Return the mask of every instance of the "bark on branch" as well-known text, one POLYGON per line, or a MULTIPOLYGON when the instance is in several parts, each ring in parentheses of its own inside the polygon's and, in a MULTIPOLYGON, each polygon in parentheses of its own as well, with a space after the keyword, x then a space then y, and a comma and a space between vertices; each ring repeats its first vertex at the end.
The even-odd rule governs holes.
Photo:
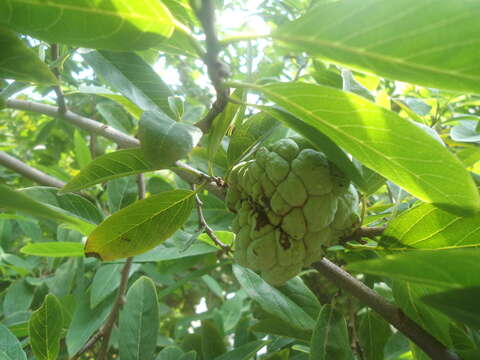
MULTIPOLYGON (((58 107, 29 101, 17 100, 9 99, 5 105, 9 108, 39 113, 63 120, 75 126, 83 129, 93 134, 99 135, 109 139, 116 143, 123 148, 140 147, 139 140, 116 129, 94 120, 69 111, 62 114, 58 111, 58 107)), ((205 188, 213 194, 223 199, 225 195, 224 189, 217 184, 210 176, 179 161, 170 169, 174 172, 181 178, 191 184, 202 184, 208 181, 205 188)))
POLYGON ((460 360, 459 357, 448 349, 434 337, 406 315, 401 309, 387 302, 384 298, 335 264, 324 257, 322 260, 313 264, 314 268, 325 277, 346 292, 355 297, 361 302, 371 308, 406 336, 434 360, 460 360))

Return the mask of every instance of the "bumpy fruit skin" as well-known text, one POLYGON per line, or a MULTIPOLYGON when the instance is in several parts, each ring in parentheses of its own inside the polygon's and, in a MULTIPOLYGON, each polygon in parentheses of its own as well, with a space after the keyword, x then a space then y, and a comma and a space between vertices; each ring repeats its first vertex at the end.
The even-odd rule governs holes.
POLYGON ((342 237, 351 233, 358 224, 358 195, 355 189, 335 165, 329 162, 323 153, 316 150, 300 136, 280 140, 268 146, 259 149, 252 160, 237 165, 228 177, 227 207, 237 214, 231 228, 236 233, 234 259, 237 263, 260 273, 267 282, 275 286, 282 284, 299 273, 301 269, 320 259, 323 255, 323 248, 335 243, 342 237))

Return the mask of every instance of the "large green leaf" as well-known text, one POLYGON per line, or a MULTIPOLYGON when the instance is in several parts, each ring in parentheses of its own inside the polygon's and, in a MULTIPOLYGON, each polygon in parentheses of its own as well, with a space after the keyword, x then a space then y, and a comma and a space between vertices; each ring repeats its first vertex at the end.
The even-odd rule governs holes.
POLYGON ((77 353, 88 340, 91 336, 105 321, 110 311, 114 300, 113 295, 104 301, 99 305, 92 309, 89 303, 89 295, 82 293, 82 296, 76 296, 76 305, 72 320, 68 329, 66 337, 66 343, 70 357, 77 353))
POLYGON ((312 330, 315 324, 315 320, 311 317, 298 305, 293 301, 278 290, 265 282, 261 277, 251 270, 234 264, 233 271, 235 276, 242 287, 246 291, 249 296, 261 306, 263 310, 296 328, 300 330, 312 330))
POLYGON ((36 217, 49 219, 61 223, 65 223, 84 234, 89 234, 94 227, 94 225, 83 220, 69 215, 57 208, 53 208, 42 204, 19 192, 12 190, 5 186, 0 185, 0 207, 3 207, 27 213, 36 217))
POLYGON ((137 255, 143 253, 159 244, 173 234, 189 217, 194 205, 194 192, 186 190, 175 190, 158 194, 137 202, 117 212, 105 220, 90 234, 85 247, 85 253, 90 256, 94 256, 106 261, 137 255))
POLYGON ((332 88, 303 83, 275 83, 263 86, 253 86, 273 101, 314 128, 318 129, 364 164, 424 201, 433 203, 437 206, 460 213, 472 213, 480 210, 480 197, 472 178, 457 158, 428 134, 411 122, 354 94, 332 88))
POLYGON ((478 260, 480 256, 480 248, 469 248, 467 249, 431 250, 425 250, 409 251, 392 255, 388 255, 382 258, 366 261, 360 261, 348 265, 348 269, 357 272, 366 273, 383 276, 390 278, 415 282, 429 285, 449 288, 475 286, 480 286, 480 277, 477 276, 480 270, 480 263, 478 260))
POLYGON ((66 2, 62 0, 51 0, 46 2, 42 0, 7 0, 0 2, 0 22, 14 30, 48 42, 65 44, 90 48, 101 48, 115 50, 140 50, 150 48, 163 39, 170 36, 174 29, 174 20, 167 8, 159 0, 151 0, 128 2, 121 0, 104 1, 100 0, 80 0, 66 2))
POLYGON ((324 305, 321 310, 316 323, 312 336, 310 347, 310 360, 326 360, 330 359, 347 360, 353 360, 354 358, 351 350, 346 322, 342 315, 330 305, 324 305))
POLYGON ((65 185, 61 191, 66 192, 76 191, 113 179, 129 175, 142 173, 155 170, 155 168, 148 162, 140 149, 135 148, 116 151, 98 157, 91 162, 78 174, 65 185))
POLYGON ((153 360, 159 326, 159 309, 155 285, 150 278, 143 276, 132 285, 127 294, 126 299, 126 304, 120 313, 119 322, 119 353, 122 360, 153 360))
POLYGON ((372 360, 384 360, 384 348, 392 333, 392 332, 388 323, 376 313, 369 309, 360 317, 360 325, 358 331, 358 337, 364 353, 367 359, 372 360))
POLYGON ((0 78, 4 78, 50 84, 55 84, 57 80, 46 64, 43 63, 32 50, 27 47, 14 33, 7 29, 0 27, 0 47, 2 50, 0 57, 0 78))
POLYGON ((188 155, 198 143, 202 136, 201 130, 197 127, 184 123, 174 121, 162 113, 154 111, 145 111, 142 116, 139 126, 139 131, 138 135, 145 158, 154 166, 158 168, 167 167, 172 165, 178 160, 188 155))
POLYGON ((480 92, 480 65, 478 61, 478 34, 480 30, 477 15, 480 11, 480 3, 476 1, 460 0, 425 1, 409 0, 396 1, 372 0, 348 0, 339 2, 325 3, 316 7, 303 17, 279 27, 272 36, 293 49, 302 51, 358 69, 374 73, 388 78, 410 82, 430 87, 472 92, 480 92))
POLYGON ((470 288, 455 289, 439 293, 427 295, 422 298, 424 302, 455 320, 462 322, 468 325, 480 328, 480 312, 478 306, 478 300, 480 297, 480 287, 468 287, 470 288))
POLYGON ((118 288, 121 280, 121 270, 124 264, 104 264, 96 271, 92 281, 90 292, 90 305, 93 309, 106 298, 114 291, 118 288))
POLYGON ((21 345, 17 338, 11 332, 6 326, 0 324, 0 359, 5 360, 27 360, 27 356, 23 350, 21 345))
POLYGON ((408 317, 421 326, 445 345, 451 348, 450 326, 450 322, 448 318, 439 312, 423 303, 420 298, 439 291, 435 288, 431 288, 420 284, 411 283, 406 281, 394 281, 392 287, 392 292, 396 303, 408 317))
POLYGON ((61 257, 84 256, 84 245, 79 242, 59 242, 46 242, 30 243, 21 248, 19 251, 27 255, 37 256, 54 257, 61 257))
POLYGON ((123 53, 104 51, 96 51, 83 55, 84 58, 95 71, 104 81, 122 94, 143 110, 162 111, 170 117, 176 116, 171 110, 168 101, 168 97, 173 95, 171 90, 156 73, 151 66, 147 63, 138 55, 134 53, 123 53))
POLYGON ((48 294, 45 299, 41 307, 33 313, 29 321, 29 333, 32 350, 37 360, 56 360, 60 349, 60 340, 62 332, 63 324, 62 308, 57 298, 53 294, 48 294))
POLYGON ((306 342, 310 341, 312 334, 312 329, 308 330, 301 330, 293 326, 288 322, 281 320, 277 318, 266 318, 268 319, 263 319, 255 323, 251 328, 252 331, 267 334, 279 336, 296 339, 306 342))
POLYGON ((419 248, 426 249, 442 249, 459 247, 480 246, 480 214, 464 217, 458 216, 444 211, 429 204, 423 204, 405 212, 390 222, 382 237, 381 245, 391 249, 419 248))

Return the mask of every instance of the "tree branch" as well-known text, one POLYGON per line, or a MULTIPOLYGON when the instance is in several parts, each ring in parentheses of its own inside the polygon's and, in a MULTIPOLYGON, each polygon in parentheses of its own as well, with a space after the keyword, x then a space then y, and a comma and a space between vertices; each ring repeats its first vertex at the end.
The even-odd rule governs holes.
POLYGON ((0 164, 28 178, 41 185, 60 188, 66 184, 64 182, 48 175, 30 166, 2 151, 0 151, 0 164))
MULTIPOLYGON (((60 86, 61 85, 55 85, 54 88, 56 95, 58 107, 58 112, 62 113, 62 114, 66 112, 67 110, 65 99, 63 92, 60 86)), ((59 56, 59 49, 57 44, 51 44, 51 56, 52 62, 54 62, 58 60, 59 56)), ((58 81, 60 84, 60 72, 57 65, 52 70, 58 81)))
POLYGON ((230 76, 230 70, 227 64, 221 61, 218 57, 221 49, 221 46, 217 36, 215 26, 216 22, 215 15, 215 6, 213 0, 202 0, 202 4, 200 8, 196 8, 192 0, 192 7, 195 11, 197 17, 202 25, 206 39, 206 53, 203 59, 207 67, 207 72, 216 92, 216 99, 211 108, 204 118, 195 124, 198 127, 205 133, 208 132, 215 117, 223 111, 228 103, 229 89, 224 83, 224 80, 230 76))
MULTIPOLYGON (((121 147, 125 148, 140 147, 139 140, 116 129, 89 118, 77 114, 67 110, 64 114, 59 113, 57 107, 49 105, 28 101, 9 99, 5 105, 9 108, 39 113, 63 120, 75 126, 88 131, 92 134, 100 135, 111 140, 116 143, 121 147)), ((201 184, 207 182, 204 188, 220 198, 224 199, 225 193, 224 188, 220 186, 212 177, 179 161, 170 169, 184 180, 192 184, 201 184)))
POLYGON ((317 262, 312 265, 317 271, 341 289, 355 297, 364 304, 371 308, 406 336, 434 360, 461 360, 458 356, 449 350, 440 342, 411 319, 399 308, 389 303, 381 296, 357 279, 324 257, 321 261, 317 262))

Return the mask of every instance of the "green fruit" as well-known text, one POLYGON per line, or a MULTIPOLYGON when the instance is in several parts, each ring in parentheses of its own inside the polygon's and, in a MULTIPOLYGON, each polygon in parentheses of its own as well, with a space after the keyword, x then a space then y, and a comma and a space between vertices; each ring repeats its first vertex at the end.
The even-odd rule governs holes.
POLYGON ((195 147, 202 136, 201 130, 194 126, 174 121, 167 116, 157 111, 145 111, 142 116, 139 125, 139 130, 138 134, 141 149, 144 154, 146 159, 156 168, 165 168, 171 166, 178 160, 186 156, 195 147))
POLYGON ((323 153, 316 150, 304 139, 297 137, 292 137, 258 149, 252 160, 238 164, 234 167, 227 180, 229 186, 226 201, 228 208, 237 214, 231 228, 236 234, 234 259, 241 265, 259 272, 266 281, 275 286, 282 284, 299 273, 301 269, 320 259, 324 253, 324 248, 336 243, 340 238, 353 232, 358 224, 358 195, 354 187, 335 165, 329 162, 323 153))

